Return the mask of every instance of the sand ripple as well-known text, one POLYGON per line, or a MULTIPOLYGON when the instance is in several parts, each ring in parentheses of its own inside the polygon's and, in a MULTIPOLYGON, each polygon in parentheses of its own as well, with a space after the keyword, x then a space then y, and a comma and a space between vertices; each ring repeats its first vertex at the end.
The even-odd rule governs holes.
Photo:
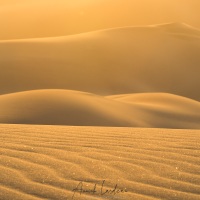
POLYGON ((17 200, 28 199, 33 200, 46 199, 57 200, 72 199, 74 189, 80 181, 83 181, 84 187, 88 189, 93 187, 94 183, 97 183, 97 190, 100 190, 100 186, 103 180, 105 180, 105 189, 112 189, 117 183, 119 188, 126 188, 128 192, 112 195, 89 194, 87 193, 81 195, 75 194, 74 199, 167 199, 196 200, 200 199, 200 142, 198 130, 139 129, 127 128, 79 127, 45 126, 21 125, 4 125, 0 125, 1 140, 0 155, 1 153, 0 166, 0 200, 17 200))

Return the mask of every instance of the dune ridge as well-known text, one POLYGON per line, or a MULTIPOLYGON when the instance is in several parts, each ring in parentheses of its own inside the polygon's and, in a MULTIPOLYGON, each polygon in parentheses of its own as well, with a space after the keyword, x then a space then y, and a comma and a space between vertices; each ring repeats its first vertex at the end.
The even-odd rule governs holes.
POLYGON ((110 28, 99 30, 82 33, 74 34, 72 35, 52 37, 32 38, 15 39, 5 40, 0 40, 1 43, 18 42, 42 42, 46 41, 47 42, 51 41, 72 39, 74 37, 81 37, 89 35, 93 35, 102 33, 103 34, 116 33, 121 31, 122 32, 126 33, 128 31, 127 30, 133 33, 139 31, 143 30, 146 31, 152 31, 152 30, 156 31, 161 30, 167 33, 171 33, 190 34, 191 36, 193 35, 200 36, 200 29, 197 28, 189 25, 189 24, 178 22, 173 22, 169 23, 166 23, 150 25, 142 26, 132 26, 118 27, 110 28))
POLYGON ((163 25, 140 27, 127 27, 98 31, 87 33, 63 37, 40 39, 17 40, 7 41, 0 41, 0 94, 10 93, 28 90, 45 89, 66 89, 84 91, 101 95, 109 95, 131 93, 159 92, 170 93, 198 100, 200 100, 200 96, 198 91, 200 68, 199 69, 200 57, 200 46, 199 31, 184 24, 178 23, 172 23, 163 25))
POLYGON ((17 124, 36 124, 59 125, 90 126, 101 126, 124 127, 138 127, 171 128, 181 128, 200 129, 200 102, 188 98, 170 94, 161 93, 129 94, 109 96, 102 96, 84 92, 67 90, 35 90, 33 91, 28 91, 3 95, 0 96, 0 123, 17 124))
POLYGON ((198 0, 185 0, 180 5, 180 0, 171 1, 167 0, 158 1, 160 0, 125 0, 109 0, 109 2, 104 0, 78 0, 74 1, 66 0, 41 0, 1 0, 0 4, 1 16, 0 22, 2 31, 0 34, 0 39, 23 38, 54 36, 67 35, 112 27, 121 26, 125 26, 160 23, 180 20, 186 22, 195 26, 200 27, 199 18, 200 16, 198 10, 200 4, 198 0), (159 12, 155 12, 156 8, 159 12), (176 10, 172 11, 174 7, 176 10))
POLYGON ((0 200, 10 199, 15 200, 20 199, 28 199, 32 200, 47 199, 56 200, 72 199, 73 190, 80 181, 84 181, 84 187, 88 189, 92 187, 94 183, 98 183, 97 190, 99 190, 102 180, 106 180, 105 185, 105 189, 112 189, 117 182, 119 188, 126 188, 128 192, 115 195, 108 195, 102 196, 98 194, 84 194, 81 196, 76 194, 74 199, 122 199, 133 200, 131 199, 146 200, 166 199, 175 200, 179 199, 186 200, 198 200, 200 196, 200 171, 199 166, 200 162, 199 155, 200 145, 199 138, 199 130, 134 129, 133 128, 77 127, 47 126, 19 125, 12 125, 0 124, 1 142, 0 152, 1 156, 0 163, 1 174, 0 179, 1 184, 0 189, 0 200))
POLYGON ((156 25, 152 25, 152 27, 156 27, 158 29, 163 30, 170 33, 170 32, 173 33, 188 34, 199 36, 200 36, 200 31, 199 29, 189 25, 185 23, 173 22, 172 23, 168 23, 156 25))

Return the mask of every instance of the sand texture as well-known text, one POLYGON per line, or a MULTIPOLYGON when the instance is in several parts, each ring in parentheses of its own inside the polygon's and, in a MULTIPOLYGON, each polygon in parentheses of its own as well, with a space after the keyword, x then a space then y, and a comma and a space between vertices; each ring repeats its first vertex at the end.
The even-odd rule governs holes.
POLYGON ((122 199, 131 200, 135 199, 140 200, 166 199, 175 200, 179 199, 184 200, 199 200, 200 196, 200 160, 199 156, 200 146, 200 131, 190 130, 180 130, 127 128, 83 127, 43 126, 20 125, 0 125, 1 139, 1 145, 0 152, 1 156, 0 165, 1 170, 0 183, 0 200, 20 200, 24 199, 37 200, 42 199, 61 200, 72 199, 73 191, 81 180, 83 183, 83 189, 92 189, 97 182, 96 194, 83 193, 82 195, 75 193, 74 199, 122 199), (118 189, 126 189, 127 192, 115 194, 108 194, 100 195, 100 184, 105 179, 105 186, 102 191, 108 189, 113 190, 115 184, 118 184, 118 189))

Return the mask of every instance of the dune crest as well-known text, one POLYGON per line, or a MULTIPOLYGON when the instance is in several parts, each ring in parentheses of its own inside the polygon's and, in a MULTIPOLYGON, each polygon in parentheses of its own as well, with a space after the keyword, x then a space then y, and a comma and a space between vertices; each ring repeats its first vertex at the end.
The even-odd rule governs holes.
POLYGON ((117 95, 107 96, 107 98, 120 101, 121 102, 131 103, 146 104, 152 105, 156 104, 158 105, 167 104, 177 106, 191 105, 191 107, 194 106, 194 109, 199 106, 200 102, 184 97, 178 96, 178 95, 163 93, 140 93, 136 94, 127 94, 117 95))
POLYGON ((194 35, 200 36, 200 30, 185 23, 175 22, 171 23, 168 23, 164 24, 154 25, 151 27, 155 27, 161 30, 164 30, 168 32, 175 33, 189 34, 194 35))
POLYGON ((52 41, 51 42, 59 40, 63 40, 72 39, 75 37, 80 37, 80 38, 88 35, 89 36, 93 36, 103 34, 110 34, 108 33, 115 34, 124 32, 125 34, 132 33, 138 33, 138 31, 147 31, 147 34, 149 29, 149 31, 153 30, 155 31, 162 30, 167 32, 176 33, 188 34, 200 36, 200 29, 194 27, 189 25, 189 24, 178 22, 170 22, 172 23, 167 23, 151 25, 141 26, 134 26, 118 27, 105 29, 93 31, 82 33, 71 35, 64 36, 50 37, 34 38, 16 39, 4 40, 0 40, 0 43, 15 42, 44 42, 44 41, 48 42, 52 41))

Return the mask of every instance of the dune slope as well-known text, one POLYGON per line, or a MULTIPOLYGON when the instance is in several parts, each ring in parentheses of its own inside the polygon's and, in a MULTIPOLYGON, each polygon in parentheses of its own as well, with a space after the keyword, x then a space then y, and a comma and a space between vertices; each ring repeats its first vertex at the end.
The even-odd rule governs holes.
POLYGON ((150 200, 163 199, 175 200, 179 199, 184 200, 199 200, 200 196, 200 161, 199 157, 200 145, 200 131, 152 129, 115 128, 77 127, 41 126, 7 125, 1 124, 0 129, 1 134, 0 151, 1 156, 0 163, 0 199, 19 200, 19 199, 36 200, 48 199, 55 200, 61 200, 72 199, 73 191, 82 180, 84 189, 93 189, 95 182, 97 186, 95 194, 84 193, 80 196, 77 192, 73 199, 87 200, 104 199, 150 200), (126 189, 126 193, 110 194, 100 195, 101 182, 105 180, 103 191, 107 189, 113 190, 116 184, 119 189, 126 189))
POLYGON ((2 95, 0 97, 0 123, 21 124, 38 124, 61 125, 92 126, 143 127, 166 128, 189 128, 193 129, 200 128, 200 103, 197 101, 176 95, 160 93, 134 94, 129 94, 109 96, 100 96, 89 93, 67 90, 34 90, 36 91, 31 91, 2 95))
POLYGON ((138 27, 128 27, 98 31, 94 32, 70 36, 53 38, 4 41, 0 41, 0 94, 36 89, 66 89, 83 91, 106 95, 143 92, 166 92, 188 97, 193 99, 200 100, 200 95, 198 90, 200 69, 199 67, 200 59, 200 31, 182 23, 172 23, 154 26, 138 27))

